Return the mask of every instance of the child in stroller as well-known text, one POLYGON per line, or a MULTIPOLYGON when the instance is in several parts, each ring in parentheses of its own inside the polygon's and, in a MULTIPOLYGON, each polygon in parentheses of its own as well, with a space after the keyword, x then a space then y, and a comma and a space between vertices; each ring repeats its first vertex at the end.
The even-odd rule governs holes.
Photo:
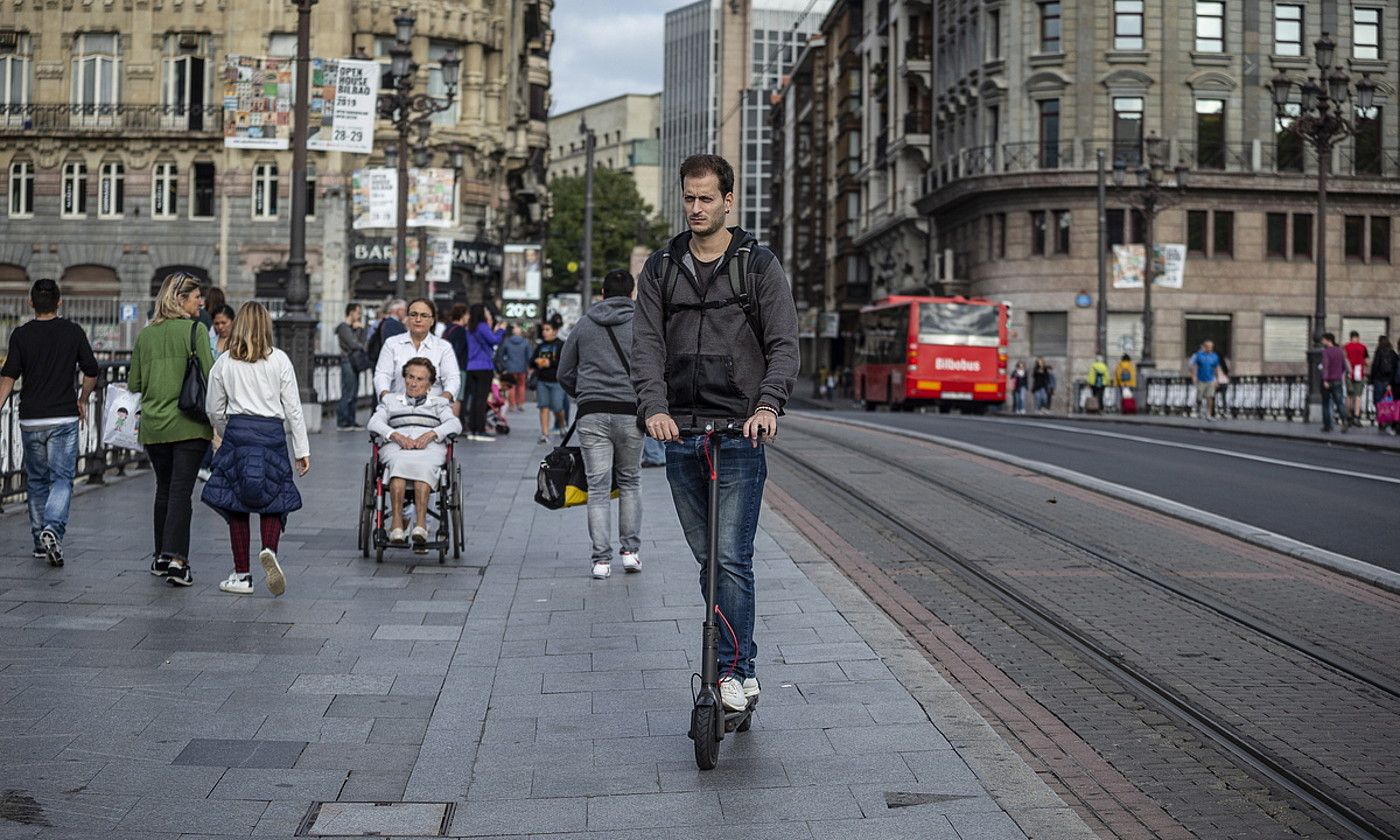
POLYGON ((488 414, 488 421, 497 433, 502 435, 510 433, 510 427, 506 412, 507 402, 502 393, 500 378, 498 374, 493 379, 487 402, 488 414))

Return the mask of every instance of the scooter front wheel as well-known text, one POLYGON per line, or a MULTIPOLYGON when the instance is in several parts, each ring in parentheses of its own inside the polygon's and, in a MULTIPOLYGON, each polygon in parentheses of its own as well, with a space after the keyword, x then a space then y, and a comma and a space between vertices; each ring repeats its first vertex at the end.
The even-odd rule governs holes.
POLYGON ((711 770, 716 766, 719 752, 718 729, 723 726, 720 722, 720 713, 717 706, 698 705, 693 708, 691 730, 697 767, 701 770, 711 770))

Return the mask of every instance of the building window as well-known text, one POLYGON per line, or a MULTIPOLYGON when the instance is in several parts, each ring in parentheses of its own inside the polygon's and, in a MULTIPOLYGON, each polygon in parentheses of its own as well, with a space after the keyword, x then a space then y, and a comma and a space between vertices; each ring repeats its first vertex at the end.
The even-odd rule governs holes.
MULTIPOLYGON (((440 62, 450 52, 457 52, 460 56, 460 45, 456 42, 433 39, 429 41, 428 56, 428 80, 427 91, 429 95, 445 102, 449 86, 456 88, 460 79, 460 64, 457 78, 447 78, 440 62)), ((459 120, 459 112, 460 98, 454 98, 450 107, 432 116, 431 120, 433 124, 446 126, 455 125, 459 120)))
POLYGON ((1053 212, 1056 226, 1056 234, 1055 241, 1056 253, 1066 255, 1070 254, 1070 237, 1071 215, 1070 210, 1058 210, 1053 212))
POLYGON ((1212 257, 1233 257, 1234 211, 1214 210, 1212 214, 1213 236, 1212 257))
POLYGON ((1111 254, 1114 247, 1125 243, 1125 211, 1121 209, 1106 209, 1105 214, 1105 226, 1106 234, 1105 241, 1107 252, 1111 254))
POLYGON ((1061 30, 1061 2, 1041 2, 1039 10, 1040 14, 1039 39, 1041 53, 1058 53, 1062 51, 1061 30))
POLYGON ((84 161, 70 161, 64 164, 61 203, 61 215, 70 218, 85 217, 87 210, 88 169, 84 161))
POLYGON ((1353 43, 1353 58, 1360 60, 1379 60, 1381 56, 1381 45, 1380 38, 1382 9, 1376 8, 1354 7, 1353 14, 1352 39, 1353 43))
POLYGON ((1144 30, 1144 0, 1114 0, 1114 50, 1141 50, 1145 49, 1144 30))
POLYGON ((1266 256, 1274 258, 1287 258, 1287 214, 1281 213, 1267 213, 1266 218, 1266 256))
POLYGON ((99 175, 99 201, 98 214, 100 218, 116 218, 122 216, 124 211, 124 165, 119 162, 106 162, 101 165, 99 175))
POLYGON ((10 32, 10 36, 14 38, 14 47, 0 56, 0 124, 22 124, 27 117, 24 112, 30 100, 31 72, 30 37, 28 33, 10 32))
POLYGON ((1064 312, 1030 312, 1028 316, 1031 355, 1039 357, 1062 357, 1067 355, 1068 343, 1068 314, 1064 312))
POLYGON ((1224 169, 1226 160, 1225 125, 1225 104, 1224 100, 1200 99, 1195 101, 1196 123, 1196 165, 1202 169, 1224 169))
POLYGON ((1293 214, 1292 220, 1293 232, 1293 256, 1311 258, 1313 251, 1313 218, 1311 214, 1300 214, 1293 214))
MULTIPOLYGON (((297 40, 296 32, 273 32, 268 34, 268 50, 267 55, 271 57, 296 58, 297 40)), ((391 36, 388 41, 394 42, 391 36)))
POLYGON ((1195 46, 1196 52, 1209 53, 1224 53, 1224 25, 1225 3, 1220 0, 1197 0, 1195 5, 1196 13, 1196 25, 1195 46))
POLYGON ((1360 262, 1365 260, 1365 244, 1366 216, 1346 215, 1344 221, 1344 253, 1347 260, 1360 262))
POLYGON ((1265 315, 1263 323, 1263 361, 1267 363, 1305 363, 1307 351, 1310 345, 1310 319, 1305 316, 1277 316, 1265 315))
POLYGON ((1143 124, 1144 99, 1140 97, 1114 97, 1112 101, 1113 111, 1113 165, 1118 166, 1136 167, 1142 163, 1143 124))
POLYGON ((1060 99, 1046 99, 1038 103, 1039 110, 1040 168, 1055 169, 1059 167, 1060 117, 1060 99))
POLYGON ((158 218, 173 218, 177 215, 178 171, 175 163, 156 163, 153 171, 151 216, 158 218))
POLYGON ((1031 255, 1036 256, 1046 255, 1046 251, 1049 215, 1046 211, 1032 211, 1030 215, 1032 228, 1031 255))
POLYGON ((996 9, 987 11, 986 26, 986 60, 991 61, 999 60, 1001 56, 1001 24, 1000 11, 996 9))
POLYGON ((195 162, 192 166, 192 191, 191 218, 211 218, 215 217, 216 171, 215 164, 211 162, 195 162))
POLYGON ((120 101, 120 65, 118 35, 114 33, 83 33, 76 36, 73 63, 72 88, 72 102, 83 109, 77 117, 110 116, 101 112, 108 111, 120 101))
POLYGON ((278 214, 278 166, 274 163, 261 163, 254 166, 253 177, 252 215, 255 219, 275 219, 278 214))
POLYGON ((1354 174, 1382 174, 1383 170, 1381 108, 1373 107, 1367 110, 1356 109, 1354 149, 1354 174))
POLYGON ((1304 6, 1300 4, 1287 4, 1279 3, 1274 6, 1274 54, 1281 56, 1302 56, 1304 37, 1304 6))
POLYGON ((1204 210, 1187 210, 1187 247, 1188 253, 1203 256, 1207 255, 1207 249, 1209 213, 1204 210))
POLYGON ((1389 263, 1391 251, 1391 220, 1389 216, 1371 216, 1370 221, 1370 246, 1369 251, 1372 262, 1380 262, 1389 263))
POLYGON ((1276 118, 1275 141, 1275 170, 1281 172, 1302 172, 1304 168, 1304 140, 1289 128, 1300 112, 1300 106, 1296 103, 1289 103, 1284 105, 1284 115, 1276 118))
POLYGON ((11 163, 9 183, 9 215, 13 217, 26 217, 32 215, 34 199, 34 166, 32 162, 26 161, 16 161, 11 163))
POLYGON ((999 212, 991 215, 990 220, 991 240, 989 257, 995 259, 1002 259, 1006 257, 1006 229, 1007 213, 999 212))
POLYGON ((162 91, 163 116, 167 128, 185 128, 196 131, 204 130, 204 114, 208 98, 208 84, 206 57, 208 51, 207 36, 190 33, 173 33, 166 36, 164 49, 162 91))

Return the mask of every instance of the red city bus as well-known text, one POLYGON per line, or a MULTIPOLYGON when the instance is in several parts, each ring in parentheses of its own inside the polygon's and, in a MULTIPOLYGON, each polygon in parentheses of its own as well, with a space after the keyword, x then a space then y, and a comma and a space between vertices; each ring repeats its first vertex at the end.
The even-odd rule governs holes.
POLYGON ((991 404, 1003 404, 1006 396, 1008 320, 1007 305, 983 299, 958 297, 893 296, 861 309, 861 339, 855 375, 855 394, 868 411, 883 403, 897 410, 932 404, 946 410, 956 404, 980 412, 991 404))

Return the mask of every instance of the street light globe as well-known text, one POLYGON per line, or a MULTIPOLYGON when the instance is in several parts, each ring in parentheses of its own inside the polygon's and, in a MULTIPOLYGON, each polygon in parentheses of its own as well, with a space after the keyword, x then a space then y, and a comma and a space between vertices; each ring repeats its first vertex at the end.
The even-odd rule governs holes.
POLYGON ((1356 98, 1358 108, 1365 112, 1369 112, 1372 107, 1374 96, 1377 86, 1375 82, 1371 80, 1369 73, 1364 73, 1362 77, 1356 84, 1356 98))
POLYGON ((396 38, 397 42, 404 45, 408 45, 412 39, 416 22, 416 18, 410 9, 404 8, 394 19, 396 38))
POLYGON ((1336 42, 1331 38, 1329 32, 1324 31, 1319 39, 1314 43, 1316 63, 1320 69, 1325 70, 1331 67, 1335 54, 1336 42))
POLYGON ((1281 70, 1270 82, 1276 111, 1282 113, 1290 98, 1293 86, 1292 80, 1281 70))

